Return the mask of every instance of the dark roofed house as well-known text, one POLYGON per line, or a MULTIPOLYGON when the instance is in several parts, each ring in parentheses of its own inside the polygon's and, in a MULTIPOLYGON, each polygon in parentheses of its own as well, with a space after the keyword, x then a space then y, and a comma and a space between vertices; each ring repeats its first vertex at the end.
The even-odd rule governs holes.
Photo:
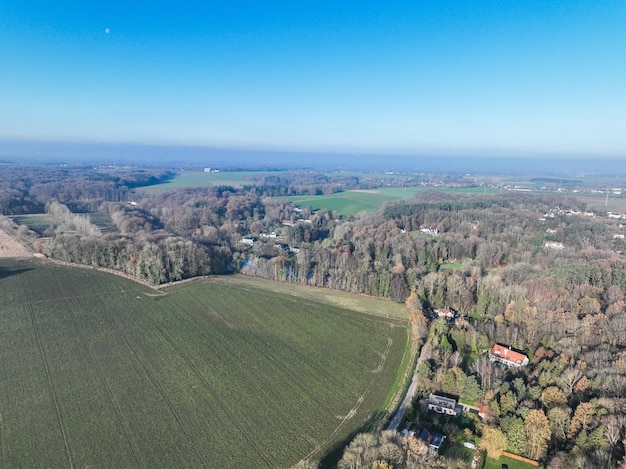
POLYGON ((517 367, 526 366, 529 362, 528 357, 523 353, 513 350, 511 347, 496 343, 491 348, 489 354, 490 361, 497 361, 509 367, 517 367))
POLYGON ((443 435, 429 432, 427 429, 424 429, 420 432, 419 439, 427 445, 432 449, 438 452, 446 437, 443 435))

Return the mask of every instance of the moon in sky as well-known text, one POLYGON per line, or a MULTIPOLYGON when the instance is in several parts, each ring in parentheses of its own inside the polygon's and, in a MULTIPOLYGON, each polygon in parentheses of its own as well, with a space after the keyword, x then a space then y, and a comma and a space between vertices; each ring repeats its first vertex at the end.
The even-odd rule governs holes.
POLYGON ((108 28, 105 28, 105 33, 108 34, 110 33, 110 28, 106 27, 108 28))

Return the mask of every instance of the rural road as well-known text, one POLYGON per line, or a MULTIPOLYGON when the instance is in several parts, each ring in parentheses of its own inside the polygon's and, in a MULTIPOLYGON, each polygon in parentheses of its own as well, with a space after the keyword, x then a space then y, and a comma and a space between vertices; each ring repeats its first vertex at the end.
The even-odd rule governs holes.
POLYGON ((410 385, 405 396, 392 419, 387 428, 389 430, 398 430, 399 425, 407 411, 409 405, 414 399, 417 389, 417 378, 416 373, 421 363, 430 358, 431 348, 431 341, 430 337, 423 346, 420 351, 413 377, 410 385))

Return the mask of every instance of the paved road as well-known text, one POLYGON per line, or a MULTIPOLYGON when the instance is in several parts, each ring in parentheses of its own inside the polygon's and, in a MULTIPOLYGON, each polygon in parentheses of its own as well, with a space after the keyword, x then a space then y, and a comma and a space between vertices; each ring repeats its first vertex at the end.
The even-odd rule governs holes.
POLYGON ((431 340, 429 338, 421 349, 417 362, 414 374, 410 385, 404 398, 387 428, 389 430, 397 430, 407 410, 409 405, 414 399, 417 389, 417 378, 416 373, 421 363, 430 358, 431 350, 431 340))

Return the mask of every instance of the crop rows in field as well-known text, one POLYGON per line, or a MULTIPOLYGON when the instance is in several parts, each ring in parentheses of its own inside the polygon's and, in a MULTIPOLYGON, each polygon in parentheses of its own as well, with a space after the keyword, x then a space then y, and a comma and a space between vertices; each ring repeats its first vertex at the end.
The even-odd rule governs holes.
POLYGON ((5 261, 0 267, 0 354, 2 377, 0 395, 0 446, 3 466, 54 467, 72 466, 149 467, 288 467, 306 455, 318 458, 367 423, 378 411, 398 373, 407 340, 406 322, 366 315, 278 293, 219 282, 191 282, 158 293, 122 278, 94 271, 28 261, 5 261))

